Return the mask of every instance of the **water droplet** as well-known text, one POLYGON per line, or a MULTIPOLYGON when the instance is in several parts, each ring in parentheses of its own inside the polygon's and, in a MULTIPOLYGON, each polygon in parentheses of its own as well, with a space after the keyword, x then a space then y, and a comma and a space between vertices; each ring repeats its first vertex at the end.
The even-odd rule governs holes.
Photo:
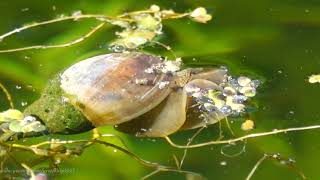
POLYGON ((240 95, 234 95, 233 98, 233 103, 236 103, 241 104, 245 102, 248 98, 246 96, 240 95))
POLYGON ((121 45, 113 45, 112 47, 111 45, 109 49, 114 52, 123 52, 127 49, 123 46, 121 45))
POLYGON ((235 79, 231 77, 228 77, 228 83, 234 88, 235 88, 239 87, 238 81, 235 79))
POLYGON ((21 89, 22 87, 18 85, 16 85, 16 89, 21 89))

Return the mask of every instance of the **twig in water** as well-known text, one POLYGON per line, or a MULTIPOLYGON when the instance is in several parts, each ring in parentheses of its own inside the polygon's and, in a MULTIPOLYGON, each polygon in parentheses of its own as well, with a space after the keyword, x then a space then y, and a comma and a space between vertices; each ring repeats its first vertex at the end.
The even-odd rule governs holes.
MULTIPOLYGON (((111 147, 124 153, 137 161, 141 164, 146 167, 154 168, 156 172, 151 174, 155 174, 159 172, 177 172, 183 174, 190 174, 200 176, 199 174, 190 171, 186 171, 174 168, 175 167, 165 166, 160 164, 147 161, 141 158, 135 154, 128 150, 124 148, 119 146, 99 139, 94 137, 93 139, 87 140, 77 140, 55 141, 46 141, 36 144, 30 146, 26 146, 21 144, 17 144, 13 143, 11 144, 4 142, 0 142, 0 146, 8 149, 17 150, 28 151, 33 153, 36 155, 43 157, 50 157, 54 158, 57 154, 58 157, 69 157, 72 155, 79 155, 85 148, 95 144, 99 144, 103 145, 107 147, 111 147), (55 147, 60 147, 57 145, 75 145, 80 144, 81 151, 73 151, 72 149, 68 149, 68 151, 65 151, 65 148, 52 148, 55 147), (49 144, 50 148, 46 148, 49 144), (46 146, 46 147, 42 148, 42 146, 46 146)), ((102 135, 101 137, 106 137, 102 135)), ((110 137, 108 134, 107 137, 110 137)))
POLYGON ((281 133, 284 133, 296 131, 310 130, 315 129, 319 129, 320 127, 320 125, 315 125, 311 126, 308 126, 291 128, 283 129, 276 129, 272 131, 268 132, 255 133, 232 139, 215 141, 211 141, 203 143, 196 144, 190 145, 181 145, 174 143, 167 135, 165 138, 168 143, 172 146, 174 147, 183 149, 188 148, 195 148, 212 145, 221 144, 229 144, 248 139, 265 136, 273 135, 281 133))
POLYGON ((0 53, 4 53, 13 52, 21 51, 35 49, 44 49, 57 48, 68 47, 79 43, 83 41, 88 38, 100 29, 107 23, 104 22, 102 23, 101 23, 95 27, 86 34, 79 38, 67 43, 55 45, 38 45, 25 47, 12 49, 4 50, 0 50, 0 53))
POLYGON ((4 85, 1 83, 0 82, 0 87, 5 94, 9 103, 10 107, 10 108, 14 109, 14 106, 13 101, 11 95, 4 85))
MULTIPOLYGON (((189 140, 187 144, 188 147, 196 137, 196 136, 200 134, 200 133, 205 127, 206 126, 202 127, 198 130, 197 131, 189 140)), ((184 151, 184 153, 179 164, 178 168, 181 169, 187 154, 188 149, 187 147, 184 151)))
POLYGON ((246 180, 250 180, 253 175, 262 162, 267 158, 267 154, 264 154, 262 158, 259 159, 250 172, 246 178, 246 180))
POLYGON ((0 40, 3 40, 8 37, 12 35, 28 29, 40 26, 54 23, 68 20, 72 20, 87 19, 96 19, 101 21, 114 20, 119 20, 131 22, 133 20, 125 18, 108 16, 99 14, 89 14, 85 15, 67 16, 59 18, 41 22, 38 22, 23 26, 19 28, 15 29, 0 36, 0 40))
POLYGON ((290 168, 294 170, 303 180, 305 180, 307 179, 302 171, 297 168, 294 164, 293 165, 294 161, 290 159, 288 160, 283 159, 285 158, 281 158, 279 154, 264 154, 262 158, 260 158, 251 170, 247 177, 246 176, 246 180, 250 180, 251 179, 258 168, 266 159, 272 159, 276 160, 280 163, 286 165, 290 168))

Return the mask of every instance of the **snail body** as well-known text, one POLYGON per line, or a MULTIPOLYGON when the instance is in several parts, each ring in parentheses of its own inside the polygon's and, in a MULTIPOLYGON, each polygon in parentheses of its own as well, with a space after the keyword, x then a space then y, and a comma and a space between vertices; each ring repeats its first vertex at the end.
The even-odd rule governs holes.
MULTIPOLYGON (((209 86, 214 89, 220 87, 215 83, 221 83, 226 72, 219 70, 215 70, 202 73, 192 74, 190 70, 185 70, 178 72, 169 67, 165 70, 166 62, 161 58, 156 56, 134 52, 128 53, 112 53, 93 57, 79 62, 70 67, 52 80, 45 89, 39 99, 27 108, 24 113, 39 118, 46 126, 51 133, 65 133, 65 134, 82 132, 98 126, 111 125, 117 125, 117 129, 124 132, 133 133, 138 133, 142 136, 162 137, 173 133, 181 129, 187 129, 199 127, 202 123, 187 118, 188 108, 191 101, 186 88, 191 85, 200 88, 209 86)), ((217 114, 213 123, 224 117, 222 115, 217 114)))

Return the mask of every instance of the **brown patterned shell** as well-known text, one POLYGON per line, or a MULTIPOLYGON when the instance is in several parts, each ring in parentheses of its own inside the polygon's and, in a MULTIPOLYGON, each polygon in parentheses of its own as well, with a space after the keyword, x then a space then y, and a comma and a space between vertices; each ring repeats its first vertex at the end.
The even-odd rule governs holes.
POLYGON ((164 82, 172 83, 173 76, 163 73, 151 73, 147 70, 156 65, 162 63, 162 59, 158 57, 140 53, 112 53, 110 54, 100 55, 79 62, 69 68, 61 74, 61 87, 65 93, 65 95, 71 103, 81 110, 84 115, 96 126, 103 125, 113 125, 128 121, 145 113, 157 106, 168 96, 171 91, 170 84, 163 87, 159 87, 159 83, 164 82), (136 82, 143 80, 142 84, 136 82))

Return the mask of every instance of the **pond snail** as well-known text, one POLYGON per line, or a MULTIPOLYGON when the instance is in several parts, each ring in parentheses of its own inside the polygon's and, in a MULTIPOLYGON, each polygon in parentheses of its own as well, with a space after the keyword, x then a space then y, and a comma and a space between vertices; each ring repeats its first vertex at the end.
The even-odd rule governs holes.
POLYGON ((42 121, 45 125, 50 133, 61 133, 66 134, 82 132, 98 126, 111 125, 115 125, 116 129, 124 132, 137 134, 140 136, 157 137, 161 137, 169 135, 181 129, 190 129, 200 127, 207 124, 213 124, 226 116, 218 110, 210 120, 205 122, 199 118, 199 112, 193 112, 192 108, 195 103, 189 93, 195 89, 206 89, 222 91, 220 84, 224 82, 226 78, 226 70, 219 68, 208 69, 192 68, 181 70, 172 65, 173 61, 167 61, 157 56, 136 52, 130 52, 128 53, 113 53, 95 56, 79 62, 70 67, 50 81, 39 99, 25 109, 24 114, 33 116, 42 121))

